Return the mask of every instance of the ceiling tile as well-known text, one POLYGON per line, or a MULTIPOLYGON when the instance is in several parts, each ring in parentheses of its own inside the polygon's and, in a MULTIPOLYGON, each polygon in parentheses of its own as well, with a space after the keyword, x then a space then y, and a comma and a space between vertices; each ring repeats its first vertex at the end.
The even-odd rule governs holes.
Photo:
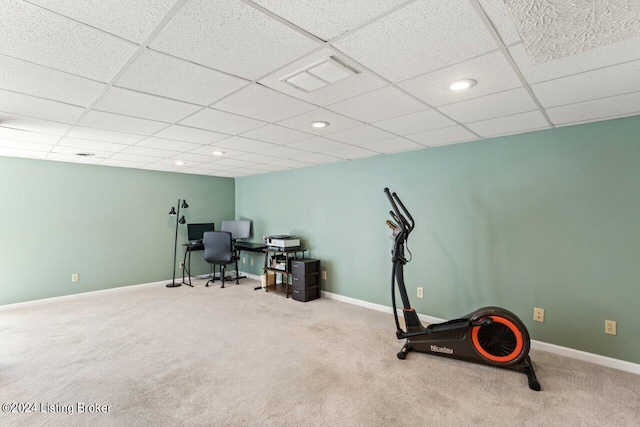
POLYGON ((169 139, 180 140, 201 144, 210 144, 229 137, 229 135, 180 125, 173 125, 166 128, 154 135, 155 136, 169 139))
POLYGON ((0 88, 67 103, 85 107, 95 100, 107 85, 94 81, 56 70, 6 56, 0 54, 0 88))
POLYGON ((420 149, 425 147, 421 145, 404 138, 400 137, 396 137, 394 138, 365 144, 360 147, 380 153, 392 153, 396 152, 420 149))
POLYGON ((321 137, 314 137, 309 139, 289 144, 287 145, 294 148, 305 150, 312 152, 320 153, 332 150, 349 147, 349 145, 344 143, 321 137))
POLYGON ((199 168, 211 171, 219 171, 226 170, 234 168, 230 166, 220 165, 219 162, 215 162, 211 163, 202 163, 198 165, 199 168))
POLYGON ((42 159, 47 156, 47 151, 35 151, 22 149, 10 148, 5 148, 0 146, 0 156, 9 157, 31 158, 35 158, 42 159))
POLYGON ((595 49, 631 38, 640 36, 640 8, 635 1, 632 7, 627 1, 618 2, 604 1, 578 1, 518 0, 506 0, 505 4, 513 17, 525 47, 536 63, 543 63, 595 49))
POLYGON ((435 110, 430 109, 373 123, 375 127, 381 128, 399 135, 406 135, 455 125, 456 123, 442 114, 435 110))
POLYGON ((99 157, 83 156, 77 156, 73 154, 50 153, 46 155, 46 160, 54 161, 75 163, 94 164, 99 163, 105 159, 99 157))
POLYGON ((50 135, 62 136, 69 130, 70 126, 69 124, 65 124, 18 115, 6 113, 1 113, 0 125, 4 127, 42 133, 50 135))
POLYGON ((92 108, 95 110, 115 113, 148 119, 174 123, 192 114, 201 109, 201 107, 194 105, 120 88, 115 87, 111 87, 92 108))
POLYGON ((466 60, 498 48, 491 36, 469 2, 460 0, 452 1, 427 0, 419 2, 414 2, 336 42, 335 46, 342 52, 352 57, 391 81, 396 82, 466 60), (459 23, 464 25, 452 25, 452 16, 459 23))
POLYGON ((507 91, 472 99, 441 107, 438 109, 443 113, 462 123, 467 123, 472 122, 529 111, 536 110, 537 106, 527 91, 523 88, 518 88, 507 91))
POLYGON ((54 145, 52 144, 46 144, 34 142, 22 141, 7 139, 1 136, 0 137, 0 147, 4 149, 14 149, 21 150, 38 151, 49 152, 54 145))
POLYGON ((79 2, 74 1, 44 0, 27 0, 31 3, 35 4, 88 25, 137 43, 142 43, 171 8, 176 0, 147 0, 140 2, 132 2, 128 0, 83 0, 79 2))
POLYGON ((249 162, 257 164, 260 163, 267 164, 271 164, 269 163, 279 160, 275 157, 269 156, 259 153, 247 153, 236 157, 237 160, 249 162))
POLYGON ((271 74, 260 80, 261 84, 316 105, 325 106, 386 86, 387 82, 363 68, 347 57, 339 54, 330 49, 325 49, 313 53, 271 74), (330 57, 336 59, 353 70, 358 71, 356 75, 334 83, 312 92, 306 92, 295 88, 281 80, 309 67, 325 60, 330 57))
POLYGON ((317 153, 309 153, 308 155, 299 157, 298 160, 305 162, 316 164, 334 163, 337 162, 344 161, 344 159, 317 153))
POLYGON ((545 107, 550 107, 574 103, 632 92, 640 91, 640 81, 637 77, 640 73, 640 60, 617 65, 532 85, 531 87, 541 104, 545 107))
POLYGON ((160 149, 176 151, 187 151, 202 147, 202 145, 194 143, 167 139, 154 137, 149 137, 135 145, 141 147, 153 148, 160 149))
POLYGON ((361 126, 330 134, 325 137, 354 145, 359 145, 380 140, 393 138, 395 135, 380 129, 378 129, 368 125, 361 126))
POLYGON ((135 145, 137 146, 130 146, 121 151, 121 153, 126 154, 138 155, 142 156, 151 157, 157 157, 162 158, 174 156, 178 153, 177 151, 158 149, 143 147, 135 145))
POLYGON ((521 43, 509 49, 510 54, 525 78, 530 84, 574 74, 633 60, 640 59, 640 36, 636 38, 624 41, 555 60, 544 64, 534 64, 531 58, 521 43))
POLYGON ((99 150, 73 147, 60 145, 56 145, 56 146, 52 148, 51 152, 54 153, 72 155, 76 155, 79 153, 84 153, 91 152, 95 157, 104 159, 107 158, 113 154, 113 152, 107 151, 103 151, 99 150))
POLYGON ((312 164, 305 162, 300 161, 296 159, 297 160, 291 159, 283 159, 279 158, 270 163, 273 164, 278 165, 290 168, 301 168, 305 167, 312 166, 312 164))
POLYGON ((127 61, 137 48, 134 44, 112 36, 33 5, 13 0, 0 1, 0 13, 3 23, 0 27, 0 53, 103 82, 108 82, 127 61))
POLYGON ((222 166, 237 167, 250 167, 254 163, 247 161, 241 160, 243 156, 239 156, 238 158, 228 159, 224 159, 217 162, 215 163, 222 166))
POLYGON ((616 96, 546 109, 548 115, 554 124, 559 125, 570 123, 575 123, 615 117, 640 113, 640 91, 634 93, 616 96))
POLYGON ((46 144, 55 144, 60 138, 60 136, 43 134, 35 132, 21 130, 3 127, 0 127, 0 138, 13 140, 34 142, 46 144))
POLYGON ((478 0, 482 8, 498 33, 504 44, 508 45, 522 41, 509 11, 505 5, 505 0, 478 0))
POLYGON ((189 62, 146 49, 118 80, 115 85, 202 105, 208 105, 248 84, 245 80, 189 62))
POLYGON ((271 164, 259 164, 255 163, 250 167, 254 170, 267 171, 279 171, 289 169, 289 167, 271 164))
POLYGON ((123 153, 114 153, 109 159, 116 160, 120 160, 130 162, 148 163, 152 163, 157 161, 160 159, 157 157, 153 157, 123 153))
POLYGON ((107 152, 118 152, 128 147, 128 145, 106 142, 72 138, 64 137, 66 138, 61 139, 57 146, 75 147, 79 149, 90 150, 97 150, 107 152))
POLYGON ((272 124, 246 132, 241 135, 244 137, 251 138, 257 140, 271 142, 277 144, 285 144, 309 138, 309 134, 290 129, 280 126, 272 124))
POLYGON ((88 111, 86 115, 80 120, 78 124, 84 127, 92 127, 120 132, 135 133, 146 135, 151 135, 166 127, 167 123, 119 115, 106 112, 94 111, 88 111))
POLYGON ((279 16, 321 39, 327 41, 375 18, 380 15, 405 2, 407 0, 354 0, 346 2, 341 0, 332 0, 320 2, 306 2, 302 8, 298 0, 255 0, 254 2, 269 10, 279 16))
POLYGON ((265 125, 265 122, 209 108, 200 111, 186 119, 181 121, 180 124, 194 127, 233 135, 247 131, 265 125))
POLYGON ((296 159, 302 156, 309 154, 308 152, 287 146, 276 146, 271 148, 261 150, 257 153, 260 154, 280 158, 292 159, 296 159))
POLYGON ((148 165, 148 162, 135 162, 119 160, 115 160, 110 158, 104 160, 99 163, 100 166, 120 167, 131 168, 135 168, 140 169, 148 165))
POLYGON ((420 76, 398 84, 402 88, 431 105, 436 107, 468 99, 482 96, 522 86, 521 82, 501 52, 497 51, 449 67, 420 76), (478 84, 466 90, 460 91, 450 91, 449 86, 452 81, 467 79, 477 80, 478 84))
POLYGON ((274 144, 241 137, 234 136, 229 138, 222 141, 217 142, 216 146, 220 147, 233 149, 242 151, 251 152, 255 151, 269 148, 274 147, 274 144))
POLYGON ((142 169, 160 171, 171 172, 175 172, 185 168, 183 166, 171 165, 167 164, 153 163, 142 167, 142 169))
POLYGON ((225 158, 229 158, 241 155, 247 153, 244 151, 235 150, 218 146, 214 144, 214 145, 201 146, 201 147, 190 151, 190 153, 195 154, 205 155, 210 157, 210 161, 216 161, 216 162, 225 158), (223 151, 225 155, 219 156, 213 155, 213 151, 223 151))
POLYGON ((519 114, 467 124, 467 127, 483 137, 487 137, 510 134, 529 130, 545 128, 549 127, 548 123, 541 112, 537 110, 519 114))
POLYGON ((374 122, 426 109, 427 106, 396 88, 392 86, 381 89, 331 105, 326 108, 364 122, 374 122))
POLYGON ((191 174, 200 175, 208 175, 211 171, 207 169, 201 168, 199 164, 197 167, 188 167, 184 169, 179 171, 179 173, 191 174))
POLYGON ((230 2, 226 0, 188 1, 173 17, 150 45, 151 48, 219 70, 253 80, 267 74, 282 65, 317 47, 317 43, 255 9, 241 2, 230 2))
MULTIPOLYGON (((177 156, 172 158, 162 159, 160 160, 156 158, 154 160, 154 164, 172 166, 176 167, 178 169, 183 169, 187 166, 183 165, 177 165, 176 166, 177 156)), ((189 165, 192 167, 196 165, 200 166, 199 165, 203 162, 189 162, 189 165)))
POLYGON ((211 161, 214 156, 210 155, 209 156, 190 153, 180 153, 173 156, 174 159, 178 159, 182 160, 187 161, 189 166, 192 166, 192 163, 196 162, 199 163, 207 163, 211 161))
POLYGON ((325 109, 319 108, 279 122, 277 124, 290 128, 299 130, 303 132, 319 135, 323 135, 329 133, 350 128, 361 125, 362 123, 331 111, 325 109), (311 126, 311 122, 322 121, 329 123, 329 126, 322 128, 315 128, 311 126))
POLYGON ((233 113, 240 114, 256 119, 263 120, 269 122, 276 122, 317 108, 310 104, 285 95, 254 83, 253 85, 246 87, 213 105, 217 109, 233 113))
POLYGON ((68 123, 74 123, 80 115, 84 112, 84 108, 31 96, 3 90, 0 90, 0 111, 57 122, 68 123))
POLYGON ((349 160, 363 158, 373 156, 379 154, 376 152, 359 147, 353 146, 349 147, 336 150, 332 150, 323 154, 333 157, 349 160))
POLYGON ((76 126, 74 126, 67 134, 66 136, 75 138, 99 141, 118 143, 131 145, 142 140, 144 136, 120 132, 76 126))
POLYGON ((461 126, 452 127, 425 132, 407 136, 406 137, 427 147, 474 140, 479 138, 478 136, 461 126))

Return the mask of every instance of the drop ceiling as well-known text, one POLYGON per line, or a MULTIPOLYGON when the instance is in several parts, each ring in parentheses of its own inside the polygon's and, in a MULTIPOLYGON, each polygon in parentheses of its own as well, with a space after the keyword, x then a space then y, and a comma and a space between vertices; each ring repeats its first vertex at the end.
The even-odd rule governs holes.
POLYGON ((0 8, 0 155, 224 177, 239 177, 444 145, 640 114, 640 10, 630 2, 616 0, 551 2, 543 0, 354 0, 347 2, 339 0, 146 0, 87 0, 80 2, 2 0, 0 8), (356 73, 308 92, 284 80, 329 59, 356 73), (459 79, 473 79, 479 83, 466 91, 451 92, 447 84, 459 79), (311 127, 313 121, 329 122, 326 128, 311 127))

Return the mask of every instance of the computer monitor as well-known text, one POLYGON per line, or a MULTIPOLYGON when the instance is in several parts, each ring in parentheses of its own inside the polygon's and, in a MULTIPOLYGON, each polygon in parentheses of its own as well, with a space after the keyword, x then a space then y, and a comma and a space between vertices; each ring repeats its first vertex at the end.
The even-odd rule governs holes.
POLYGON ((223 220, 221 223, 221 231, 232 232, 232 239, 245 239, 250 237, 251 220, 223 220))
POLYGON ((203 236, 205 232, 214 231, 214 223, 204 223, 192 224, 187 224, 188 236, 188 241, 199 241, 203 240, 203 236))

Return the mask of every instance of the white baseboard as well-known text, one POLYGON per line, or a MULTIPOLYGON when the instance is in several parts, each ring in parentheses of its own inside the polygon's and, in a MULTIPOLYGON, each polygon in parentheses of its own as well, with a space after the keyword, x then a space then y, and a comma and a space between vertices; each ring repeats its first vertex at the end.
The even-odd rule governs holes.
MULTIPOLYGON (((634 363, 570 348, 560 346, 535 340, 531 340, 531 348, 537 350, 544 351, 591 363, 624 371, 640 375, 640 364, 634 363)), ((394 310, 390 307, 332 293, 325 291, 321 291, 322 298, 323 297, 391 314, 394 310)), ((418 314, 419 320, 431 323, 439 323, 446 320, 422 314, 418 314)), ((401 315, 401 309, 397 310, 401 315)))
POLYGON ((19 307, 39 305, 41 304, 63 300, 76 299, 84 298, 99 293, 103 293, 122 292, 143 287, 158 286, 156 285, 171 283, 172 279, 170 279, 160 281, 133 285, 126 285, 118 287, 91 291, 82 292, 66 295, 22 302, 3 305, 0 306, 0 311, 7 309, 11 309, 19 307))

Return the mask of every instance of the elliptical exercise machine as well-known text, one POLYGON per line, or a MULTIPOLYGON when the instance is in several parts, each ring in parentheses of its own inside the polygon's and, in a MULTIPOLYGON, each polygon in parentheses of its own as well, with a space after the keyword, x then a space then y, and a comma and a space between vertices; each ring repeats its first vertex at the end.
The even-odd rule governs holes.
POLYGON ((505 309, 497 307, 487 307, 481 308, 461 318, 427 326, 422 325, 415 310, 411 307, 404 281, 403 270, 405 264, 410 261, 405 258, 405 246, 409 236, 415 225, 413 218, 398 196, 385 188, 385 192, 393 209, 390 213, 394 221, 388 220, 387 225, 393 230, 394 242, 392 253, 392 305, 397 329, 396 333, 397 339, 406 339, 405 344, 397 355, 398 359, 404 359, 411 350, 519 371, 527 374, 529 387, 533 390, 540 391, 541 387, 536 377, 532 363, 528 354, 530 349, 530 338, 526 327, 516 315, 505 309), (403 314, 407 331, 400 327, 396 306, 395 289, 396 283, 403 303, 403 314))

